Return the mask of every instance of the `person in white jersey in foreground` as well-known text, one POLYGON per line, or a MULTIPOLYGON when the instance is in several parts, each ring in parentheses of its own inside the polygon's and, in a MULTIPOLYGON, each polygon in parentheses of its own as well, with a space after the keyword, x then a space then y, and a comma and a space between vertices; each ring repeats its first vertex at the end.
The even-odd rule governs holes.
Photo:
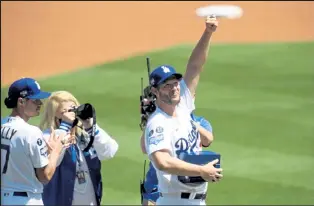
POLYGON ((222 168, 215 168, 214 164, 218 163, 217 159, 203 166, 187 163, 177 158, 181 152, 195 152, 199 151, 197 140, 200 139, 198 131, 199 127, 191 118, 190 114, 195 108, 192 96, 195 92, 202 69, 206 60, 210 39, 218 24, 216 17, 208 17, 206 20, 206 27, 201 38, 192 53, 187 66, 183 79, 181 74, 177 73, 173 67, 168 65, 163 65, 155 69, 151 74, 149 79, 152 93, 156 95, 156 111, 149 117, 145 131, 145 144, 147 153, 155 168, 157 173, 160 195, 156 203, 158 205, 206 205, 205 201, 207 189, 207 182, 196 185, 189 185, 181 183, 178 179, 178 176, 200 176, 205 180, 211 182, 216 182, 222 178, 222 168))
POLYGON ((42 103, 41 99, 49 97, 50 93, 41 91, 39 85, 34 79, 28 78, 23 78, 14 82, 10 87, 8 92, 8 96, 5 100, 5 104, 8 109, 12 109, 12 113, 8 117, 1 119, 1 205, 43 205, 42 199, 43 183, 49 182, 55 172, 57 160, 64 146, 61 142, 61 137, 56 137, 53 132, 46 144, 43 138, 43 134, 40 129, 27 123, 30 118, 39 115, 42 103))

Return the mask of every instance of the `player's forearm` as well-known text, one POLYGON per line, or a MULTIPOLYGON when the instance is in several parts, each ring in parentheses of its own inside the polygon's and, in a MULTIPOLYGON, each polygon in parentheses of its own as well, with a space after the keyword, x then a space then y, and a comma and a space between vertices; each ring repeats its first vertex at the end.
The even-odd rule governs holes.
POLYGON ((44 169, 43 170, 43 171, 38 173, 38 178, 41 182, 45 184, 48 183, 51 179, 54 173, 57 166, 57 161, 59 157, 60 153, 56 152, 57 151, 52 151, 49 155, 48 159, 48 163, 44 169))
POLYGON ((193 164, 188 163, 178 159, 171 157, 169 154, 162 153, 155 155, 154 159, 153 160, 155 164, 158 169, 167 173, 180 176, 201 176, 201 166, 193 164))
POLYGON ((205 64, 208 54, 209 47, 210 43, 211 35, 212 37, 212 32, 205 30, 202 36, 193 50, 188 62, 187 67, 187 69, 191 69, 201 72, 202 69, 204 64, 205 64))
POLYGON ((214 138, 211 132, 207 131, 206 129, 201 126, 197 125, 197 128, 200 134, 201 144, 204 146, 208 146, 213 142, 214 138))
POLYGON ((145 146, 144 133, 143 133, 141 137, 140 142, 141 149, 143 154, 147 154, 145 146))

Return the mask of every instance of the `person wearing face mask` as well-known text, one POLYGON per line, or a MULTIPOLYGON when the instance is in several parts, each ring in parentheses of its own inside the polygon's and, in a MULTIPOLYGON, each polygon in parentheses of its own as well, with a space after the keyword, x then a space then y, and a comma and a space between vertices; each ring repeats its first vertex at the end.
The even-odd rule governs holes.
POLYGON ((93 118, 83 120, 76 116, 74 112, 69 112, 74 108, 80 105, 77 99, 70 93, 66 91, 56 91, 50 96, 45 104, 44 111, 40 124, 40 128, 44 131, 44 135, 48 136, 50 132, 48 128, 55 128, 57 132, 73 133, 75 138, 66 140, 72 143, 68 148, 64 149, 58 162, 58 166, 54 175, 49 183, 44 187, 43 198, 44 205, 100 205, 102 197, 102 188, 101 161, 113 158, 118 150, 118 144, 111 136, 96 124, 96 130, 93 145, 87 152, 83 152, 89 142, 92 132, 93 118), (76 118, 80 121, 72 128, 73 123, 76 118))
MULTIPOLYGON (((157 200, 160 196, 160 193, 158 189, 158 181, 156 173, 156 170, 150 161, 149 166, 149 168, 146 174, 145 180, 142 186, 143 187, 141 193, 142 204, 143 206, 150 205, 155 205, 157 200)), ((200 125, 199 128, 203 128, 199 130, 200 134, 200 138, 204 138, 203 143, 207 142, 206 143, 206 145, 202 144, 202 141, 200 141, 200 152, 202 149, 202 147, 208 147, 213 141, 213 133, 211 124, 205 118, 200 116, 195 116, 194 111, 191 113, 191 117, 195 122, 195 123, 200 125)), ((147 154, 146 153, 144 138, 144 133, 142 133, 140 144, 143 154, 147 154)), ((140 105, 145 106, 146 106, 153 103, 152 99, 148 97, 143 99, 143 103, 140 105)), ((146 118, 147 120, 149 117, 149 113, 143 114, 148 116, 146 118)), ((195 102, 195 93, 194 95, 193 102, 195 102)), ((148 95, 151 96, 153 95, 148 95)))
POLYGON ((1 205, 43 205, 42 199, 43 185, 50 181, 56 170, 57 161, 63 148, 67 146, 61 143, 62 137, 56 136, 53 130, 51 134, 47 137, 47 143, 43 137, 43 134, 38 127, 28 124, 30 118, 38 116, 42 105, 42 100, 49 97, 51 93, 42 91, 38 82, 31 78, 22 78, 12 83, 9 88, 8 95, 4 102, 7 108, 12 110, 11 114, 7 117, 1 119, 1 205))

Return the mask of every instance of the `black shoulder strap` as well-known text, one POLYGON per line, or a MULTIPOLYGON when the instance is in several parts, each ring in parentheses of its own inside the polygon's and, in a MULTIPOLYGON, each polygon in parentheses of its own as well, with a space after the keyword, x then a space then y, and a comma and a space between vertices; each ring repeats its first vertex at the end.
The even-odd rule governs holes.
POLYGON ((146 164, 146 160, 144 160, 144 168, 143 179, 144 180, 140 181, 140 188, 141 200, 141 204, 143 204, 143 196, 145 192, 146 194, 145 186, 144 188, 145 176, 145 172, 146 164))
POLYGON ((96 116, 94 107, 91 105, 90 105, 92 109, 93 119, 93 121, 92 132, 90 136, 90 140, 87 146, 83 151, 86 152, 90 149, 93 144, 95 136, 96 130, 96 116))
POLYGON ((144 168, 143 177, 143 181, 145 181, 145 172, 146 164, 146 160, 144 160, 144 168))

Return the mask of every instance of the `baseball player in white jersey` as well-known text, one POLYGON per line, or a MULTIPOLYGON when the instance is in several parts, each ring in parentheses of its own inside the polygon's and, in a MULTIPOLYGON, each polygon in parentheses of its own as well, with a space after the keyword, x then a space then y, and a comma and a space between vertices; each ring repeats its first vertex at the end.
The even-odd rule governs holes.
POLYGON ((52 134, 48 142, 43 139, 43 135, 40 129, 27 123, 30 118, 39 115, 42 103, 41 99, 47 98, 51 93, 41 91, 39 85, 34 79, 28 78, 23 78, 14 82, 10 87, 8 92, 8 96, 5 100, 5 104, 8 109, 12 109, 11 115, 1 120, 1 205, 43 205, 42 199, 43 183, 47 183, 53 175, 56 167, 56 162, 60 154, 63 146, 60 138, 52 134))
POLYGON ((152 93, 156 95, 156 111, 149 117, 145 131, 145 144, 147 153, 156 170, 159 185, 160 197, 155 204, 160 205, 205 205, 205 201, 207 189, 207 182, 199 184, 184 184, 178 180, 178 176, 200 176, 207 181, 219 181, 222 177, 222 169, 213 167, 219 160, 215 160, 205 165, 198 165, 185 162, 178 158, 181 152, 196 152, 200 150, 198 141, 204 141, 199 136, 199 127, 192 119, 190 115, 195 107, 192 95, 190 95, 195 93, 201 71, 206 60, 210 39, 212 34, 216 29, 218 23, 215 17, 208 17, 206 20, 206 27, 200 40, 194 49, 187 65, 187 69, 183 79, 181 74, 177 73, 173 67, 168 65, 163 65, 156 68, 151 74, 149 79, 152 93))

